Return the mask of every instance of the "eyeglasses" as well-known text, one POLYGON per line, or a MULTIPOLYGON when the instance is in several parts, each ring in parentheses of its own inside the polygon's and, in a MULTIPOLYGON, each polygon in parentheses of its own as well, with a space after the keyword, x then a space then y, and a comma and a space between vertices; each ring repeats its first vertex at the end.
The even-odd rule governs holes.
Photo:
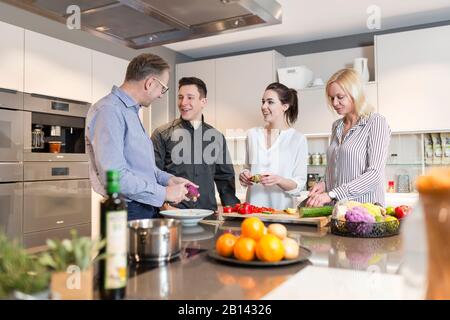
POLYGON ((153 79, 154 79, 159 82, 159 83, 162 87, 161 94, 165 94, 169 89, 169 87, 167 86, 158 79, 159 78, 153 77, 153 79))

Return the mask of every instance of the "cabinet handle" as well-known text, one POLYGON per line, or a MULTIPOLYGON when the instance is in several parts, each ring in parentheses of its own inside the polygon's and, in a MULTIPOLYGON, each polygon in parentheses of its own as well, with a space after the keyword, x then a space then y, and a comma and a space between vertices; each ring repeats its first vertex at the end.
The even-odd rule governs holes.
POLYGON ((68 167, 65 167, 61 168, 51 168, 51 175, 54 176, 68 176, 69 174, 69 169, 68 167))
POLYGON ((57 223, 55 224, 63 224, 64 222, 64 220, 60 220, 55 222, 57 223))

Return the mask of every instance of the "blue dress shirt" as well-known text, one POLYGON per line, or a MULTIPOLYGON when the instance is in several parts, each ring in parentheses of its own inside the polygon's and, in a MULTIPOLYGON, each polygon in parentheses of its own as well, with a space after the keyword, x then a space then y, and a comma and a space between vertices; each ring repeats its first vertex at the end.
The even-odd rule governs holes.
POLYGON ((86 120, 86 144, 89 156, 89 174, 92 187, 96 192, 105 196, 106 176, 106 171, 113 169, 120 171, 120 178, 121 192, 128 201, 132 200, 158 207, 162 205, 165 199, 166 193, 165 187, 172 176, 156 167, 152 141, 147 134, 139 118, 139 111, 141 107, 127 94, 121 89, 115 86, 109 94, 90 107, 86 120))

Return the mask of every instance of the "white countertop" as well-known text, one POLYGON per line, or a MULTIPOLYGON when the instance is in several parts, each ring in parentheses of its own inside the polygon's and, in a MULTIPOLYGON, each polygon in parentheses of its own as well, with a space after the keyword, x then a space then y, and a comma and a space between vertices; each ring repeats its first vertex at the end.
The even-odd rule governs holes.
POLYGON ((410 287, 407 292, 404 279, 401 275, 396 275, 376 272, 376 270, 362 271, 343 269, 308 266, 300 271, 278 287, 270 292, 261 299, 266 300, 367 300, 398 300, 411 298, 410 287))

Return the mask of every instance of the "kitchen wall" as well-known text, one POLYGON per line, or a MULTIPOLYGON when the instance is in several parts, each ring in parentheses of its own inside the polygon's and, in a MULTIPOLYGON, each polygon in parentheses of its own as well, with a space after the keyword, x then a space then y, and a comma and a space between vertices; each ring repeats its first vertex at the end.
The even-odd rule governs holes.
MULTIPOLYGON (((168 61, 171 67, 170 81, 169 86, 175 89, 175 64, 192 60, 190 58, 174 51, 163 47, 154 47, 145 49, 137 50, 106 40, 99 38, 84 31, 78 30, 69 30, 65 25, 4 3, 0 2, 0 21, 14 25, 43 34, 78 45, 128 60, 141 53, 148 52, 159 55, 168 61)), ((173 94, 167 94, 162 99, 155 102, 152 106, 150 115, 149 109, 144 110, 143 114, 144 124, 147 129, 152 129, 166 122, 175 115, 175 98, 173 94)))

